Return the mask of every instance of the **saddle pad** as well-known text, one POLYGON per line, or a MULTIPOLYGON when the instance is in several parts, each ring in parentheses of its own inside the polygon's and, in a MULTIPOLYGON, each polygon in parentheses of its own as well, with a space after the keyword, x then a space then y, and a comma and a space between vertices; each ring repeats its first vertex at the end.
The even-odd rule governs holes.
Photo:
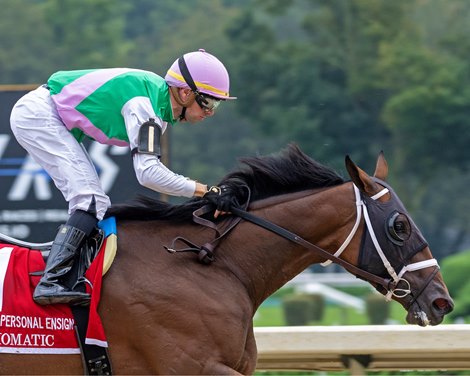
MULTIPOLYGON (((69 305, 59 304, 42 306, 35 303, 32 298, 34 290, 41 277, 29 273, 45 270, 45 263, 40 251, 32 250, 14 245, 0 243, 0 353, 73 354, 81 352, 75 334, 73 316, 69 305)), ((87 292, 91 293, 90 316, 86 339, 86 343, 92 344, 104 347, 108 346, 101 321, 97 311, 100 297, 102 276, 104 272, 106 253, 110 254, 112 259, 116 252, 116 235, 114 218, 102 225, 106 235, 102 248, 86 273, 86 277, 93 285, 93 289, 87 285, 87 292)))
POLYGON ((40 276, 29 276, 29 272, 43 270, 45 266, 44 261, 40 252, 7 244, 0 244, 0 353, 54 353, 65 354, 80 353, 74 330, 74 322, 70 307, 62 304, 43 306, 38 305, 33 301, 32 296, 35 287, 39 281, 40 276))

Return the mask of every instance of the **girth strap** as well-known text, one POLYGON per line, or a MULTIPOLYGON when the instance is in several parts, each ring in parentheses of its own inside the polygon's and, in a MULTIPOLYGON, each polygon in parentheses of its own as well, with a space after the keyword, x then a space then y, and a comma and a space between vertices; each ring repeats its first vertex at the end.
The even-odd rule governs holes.
POLYGON ((82 363, 84 370, 84 375, 112 375, 112 371, 111 364, 107 348, 95 345, 87 344, 85 342, 86 334, 89 318, 89 307, 81 306, 72 306, 71 309, 74 317, 75 325, 75 330, 81 352, 82 363))

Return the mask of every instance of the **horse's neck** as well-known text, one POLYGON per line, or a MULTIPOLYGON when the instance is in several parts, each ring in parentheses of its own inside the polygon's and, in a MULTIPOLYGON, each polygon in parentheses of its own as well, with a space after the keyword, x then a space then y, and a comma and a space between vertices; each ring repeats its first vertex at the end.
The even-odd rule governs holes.
MULTIPOLYGON (((235 272, 242 278, 256 306, 287 282, 311 265, 325 260, 312 251, 306 249, 277 235, 250 223, 243 223, 234 234, 234 238, 231 253, 236 260, 232 264, 235 272)), ((287 196, 285 201, 276 205, 257 209, 254 213, 293 232, 314 244, 332 253, 336 251, 346 238, 354 223, 356 210, 353 190, 350 183, 343 185, 300 198, 295 197, 292 201, 287 196)))

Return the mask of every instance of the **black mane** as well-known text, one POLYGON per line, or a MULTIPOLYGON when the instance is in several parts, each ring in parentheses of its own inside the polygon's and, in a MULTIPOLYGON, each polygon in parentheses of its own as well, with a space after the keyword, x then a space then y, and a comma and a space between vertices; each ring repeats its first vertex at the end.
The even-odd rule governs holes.
MULTIPOLYGON (((273 196, 310 189, 328 187, 341 184, 345 181, 337 173, 307 156, 295 144, 291 144, 277 155, 257 157, 248 157, 240 159, 242 165, 239 169, 228 174, 218 185, 225 184, 231 186, 247 185, 251 191, 251 202, 273 196)), ((145 196, 138 196, 134 201, 127 204, 119 204, 111 206, 108 210, 107 216, 115 216, 121 219, 150 220, 164 219, 178 221, 186 221, 191 219, 193 211, 203 206, 206 202, 203 198, 193 198, 182 204, 174 205, 145 196)), ((239 202, 244 202, 244 198, 240 198, 239 202)))

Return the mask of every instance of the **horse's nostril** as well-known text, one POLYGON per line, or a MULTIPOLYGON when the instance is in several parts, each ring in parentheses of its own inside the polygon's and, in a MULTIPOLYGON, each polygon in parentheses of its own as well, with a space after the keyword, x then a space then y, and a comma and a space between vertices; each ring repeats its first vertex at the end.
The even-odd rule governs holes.
POLYGON ((441 311, 445 314, 450 313, 453 309, 453 304, 446 299, 442 298, 437 298, 439 299, 434 300, 433 304, 435 308, 441 311))

